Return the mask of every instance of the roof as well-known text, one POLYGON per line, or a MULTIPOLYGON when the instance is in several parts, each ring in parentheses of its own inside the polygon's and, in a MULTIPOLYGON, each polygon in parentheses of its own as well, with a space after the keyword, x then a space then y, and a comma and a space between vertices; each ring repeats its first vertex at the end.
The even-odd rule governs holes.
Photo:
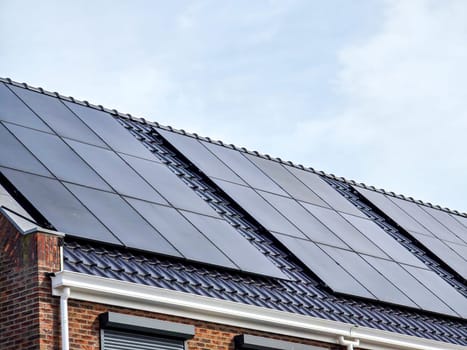
MULTIPOLYGON (((7 84, 19 86, 111 114, 153 153, 158 160, 175 172, 180 179, 202 198, 283 273, 288 278, 254 275, 233 269, 229 269, 143 251, 96 241, 70 235, 66 237, 64 249, 65 269, 73 271, 181 291, 270 308, 344 322, 463 345, 467 345, 467 327, 465 318, 454 317, 375 300, 337 293, 300 258, 290 252, 284 244, 258 221, 252 213, 236 201, 218 184, 217 180, 198 167, 188 154, 182 152, 162 134, 165 130, 242 153, 316 174, 345 199, 379 226, 434 273, 466 299, 467 293, 465 279, 439 256, 415 239, 413 235, 365 196, 357 189, 369 189, 375 193, 383 193, 393 197, 462 218, 466 216, 455 211, 440 208, 424 203, 382 191, 377 191, 370 187, 277 159, 201 137, 152 123, 84 102, 35 89, 3 79, 7 84)), ((42 208, 36 208, 40 213, 42 208)))

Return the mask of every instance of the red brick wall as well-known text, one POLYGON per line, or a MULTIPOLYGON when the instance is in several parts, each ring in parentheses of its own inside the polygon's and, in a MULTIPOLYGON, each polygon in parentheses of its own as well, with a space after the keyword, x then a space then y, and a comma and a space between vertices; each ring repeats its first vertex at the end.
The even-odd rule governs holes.
MULTIPOLYGON (((59 350, 61 345, 60 339, 59 298, 51 296, 51 285, 48 273, 60 271, 60 238, 51 234, 37 233, 23 236, 0 214, 0 350, 7 350, 59 350)), ((244 333, 315 345, 334 350, 344 348, 339 346, 271 334, 172 316, 79 301, 69 299, 70 349, 92 350, 99 349, 99 314, 109 311, 170 321, 191 324, 196 327, 196 336, 188 342, 190 350, 233 350, 233 336, 244 333)))
POLYGON ((313 345, 332 350, 343 349, 343 347, 336 345, 284 336, 280 336, 252 330, 228 326, 207 322, 167 315, 129 309, 74 300, 69 300, 69 313, 71 349, 98 349, 100 339, 99 336, 99 322, 98 318, 99 314, 109 311, 175 322, 194 325, 196 330, 195 337, 188 341, 188 350, 234 350, 234 345, 233 340, 234 336, 244 333, 300 343, 313 345))
POLYGON ((54 347, 41 347, 41 345, 52 344, 57 344, 58 335, 57 331, 59 319, 56 311, 58 306, 57 299, 50 296, 50 279, 47 275, 47 272, 60 270, 60 259, 59 238, 53 235, 36 233, 25 236, 19 233, 13 225, 0 214, 0 346, 1 350, 36 349, 48 348, 53 349, 54 347))

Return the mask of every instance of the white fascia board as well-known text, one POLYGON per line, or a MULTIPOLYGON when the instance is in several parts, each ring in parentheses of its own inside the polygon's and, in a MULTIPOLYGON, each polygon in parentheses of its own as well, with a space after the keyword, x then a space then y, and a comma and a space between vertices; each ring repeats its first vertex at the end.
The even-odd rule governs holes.
POLYGON ((56 272, 52 279, 52 293, 57 296, 61 295, 61 290, 66 287, 70 288, 70 298, 74 299, 166 314, 233 326, 337 344, 339 336, 360 340, 360 348, 376 350, 413 349, 422 350, 466 350, 465 346, 457 345, 349 324, 260 307, 181 292, 79 273, 67 271, 56 272))

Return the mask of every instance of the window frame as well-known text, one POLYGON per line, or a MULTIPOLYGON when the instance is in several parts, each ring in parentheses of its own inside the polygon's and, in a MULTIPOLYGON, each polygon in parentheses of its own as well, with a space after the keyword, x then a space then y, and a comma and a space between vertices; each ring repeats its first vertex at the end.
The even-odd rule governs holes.
POLYGON ((135 316, 112 312, 106 312, 99 315, 100 331, 100 349, 105 350, 104 345, 105 331, 107 330, 118 331, 130 334, 149 336, 162 340, 167 339, 168 342, 172 342, 176 340, 183 342, 184 349, 186 349, 186 340, 193 338, 195 333, 195 326, 180 323, 165 321, 145 317, 135 316))

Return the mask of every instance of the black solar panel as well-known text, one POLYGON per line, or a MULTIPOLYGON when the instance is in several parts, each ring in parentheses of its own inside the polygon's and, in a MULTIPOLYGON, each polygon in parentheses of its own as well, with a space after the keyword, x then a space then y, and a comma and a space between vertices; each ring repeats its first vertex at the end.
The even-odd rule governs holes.
POLYGON ((467 244, 462 238, 465 232, 463 225, 459 225, 460 222, 451 214, 436 209, 425 207, 420 204, 397 198, 373 191, 356 187, 354 188, 358 191, 399 225, 414 238, 432 252, 452 269, 465 279, 467 279, 467 244))
POLYGON ((166 204, 168 203, 135 171, 116 153, 112 151, 75 141, 68 141, 68 144, 96 171, 117 193, 131 197, 137 198, 157 203, 166 204))
POLYGON ((126 130, 122 126, 116 119, 109 116, 110 114, 70 102, 64 102, 68 108, 74 112, 88 127, 98 134, 101 139, 115 151, 151 160, 155 158, 147 148, 126 130))
POLYGON ((379 300, 390 302, 395 304, 404 305, 412 307, 416 307, 415 303, 399 289, 387 279, 385 273, 382 274, 377 271, 360 255, 354 252, 332 247, 321 245, 322 249, 326 251, 330 256, 353 276, 373 294, 379 300))
POLYGON ((402 249, 398 242, 387 234, 382 234, 381 229, 377 224, 370 220, 346 214, 342 214, 346 219, 372 242, 382 250, 393 260, 397 262, 415 266, 418 267, 425 268, 425 265, 417 258, 406 249, 402 249))
MULTIPOLYGON (((109 113, 17 87, 0 84, 0 169, 2 174, 46 220, 58 230, 79 237, 153 252, 213 265, 276 277, 285 277, 280 271, 237 230, 221 217, 209 204, 179 178, 173 164, 161 163, 140 141, 109 113)), ((160 134, 186 159, 210 178, 211 182, 231 198, 234 206, 244 211, 268 231, 330 288, 336 292, 457 316, 467 317, 465 298, 423 263, 356 205, 333 187, 330 180, 308 171, 226 147, 161 129, 160 134)), ((445 212, 357 187, 361 194, 463 277, 467 276, 467 219, 445 212)))
MULTIPOLYGON (((346 220, 345 220, 343 216, 336 212, 336 211, 312 205, 304 204, 308 210, 312 213, 332 231, 337 235, 349 246, 356 252, 377 256, 385 256, 386 254, 375 244, 346 220)), ((385 235, 384 231, 380 229, 381 233, 385 235)))
MULTIPOLYGON (((143 250, 147 250, 174 256, 182 256, 174 247, 151 226, 145 218, 138 213, 119 195, 90 188, 71 184, 64 185, 107 227, 115 234, 124 245, 129 247, 143 250)), ((80 229, 78 225, 75 229, 80 229)))
MULTIPOLYGON (((166 164, 162 164, 143 144, 112 116, 108 113, 21 88, 0 84, 0 170, 8 180, 45 219, 58 230, 74 236, 187 259, 194 261, 275 277, 286 277, 263 254, 250 243, 175 174, 166 164)), ((220 161, 214 155, 212 161, 220 161)), ((229 169, 225 167, 223 171, 228 173, 229 169)), ((234 174, 231 179, 238 180, 234 174)))
MULTIPOLYGON (((463 226, 452 214, 436 209, 428 207, 420 207, 447 228, 455 235, 458 236, 452 241, 460 244, 467 244, 467 227, 463 226)), ((464 219, 462 218, 458 216, 458 218, 464 219)))
POLYGON ((185 212, 182 214, 207 237, 210 241, 230 258, 234 262, 236 266, 242 270, 252 272, 261 273, 265 275, 276 277, 284 277, 276 268, 272 268, 271 265, 263 263, 263 257, 257 253, 257 249, 253 245, 242 239, 238 239, 238 232, 230 226, 223 220, 203 215, 199 215, 195 213, 185 212))
POLYGON ((0 120, 14 123, 36 129, 48 132, 51 132, 50 128, 39 118, 4 84, 0 82, 0 120))
POLYGON ((428 230, 430 234, 439 238, 439 239, 461 244, 466 244, 462 241, 446 227, 443 225, 424 210, 418 204, 410 202, 406 200, 395 198, 388 197, 393 202, 417 221, 428 230))
POLYGON ((4 125, 0 123, 0 140, 1 144, 0 151, 0 166, 8 167, 40 175, 51 176, 50 172, 34 157, 4 125))
POLYGON ((11 88, 28 106, 37 115, 52 129, 60 136, 69 138, 103 147, 105 146, 102 140, 87 126, 62 103, 59 99, 18 87, 12 86, 11 88))
POLYGON ((8 179, 47 220, 52 223, 57 230, 81 237, 116 244, 120 244, 118 238, 107 229, 97 217, 86 208, 77 198, 70 193, 64 185, 57 180, 13 170, 2 168, 1 171, 8 179))
POLYGON ((423 284, 436 295, 442 297, 443 301, 444 302, 459 315, 463 318, 467 318, 467 304, 465 296, 462 295, 456 291, 453 287, 448 284, 432 271, 417 268, 409 266, 407 266, 407 270, 419 281, 423 284))
POLYGON ((307 210, 298 202, 290 198, 285 197, 265 192, 259 192, 260 195, 281 213, 303 233, 310 239, 316 242, 328 244, 334 246, 345 248, 349 248, 347 244, 346 244, 320 221, 307 210))
POLYGON ((363 213, 328 184, 321 178, 317 175, 309 171, 302 170, 291 166, 283 165, 287 170, 293 174, 303 183, 322 199, 332 208, 337 211, 358 216, 366 217, 367 216, 363 213))
POLYGON ((332 258, 321 248, 316 244, 310 240, 306 240, 279 234, 275 234, 276 238, 285 246, 307 266, 313 267, 313 272, 327 284, 331 288, 336 291, 343 292, 347 294, 368 298, 377 298, 364 285, 359 282, 357 278, 345 270, 345 265, 341 265, 332 258))
MULTIPOLYGON (((429 290, 431 278, 463 297, 399 242, 349 200, 316 174, 281 164, 277 162, 204 141, 197 140, 188 136, 162 131, 163 137, 197 166, 236 203, 265 228, 334 291, 455 316, 463 316, 462 307, 450 305, 429 290), (213 163, 222 168, 226 165, 229 172, 212 172, 213 163), (243 182, 229 179, 232 170, 243 182), (215 160, 208 162, 199 161, 204 157, 215 160), (417 278, 408 268, 418 271, 417 278)), ((406 214, 403 220, 421 232, 429 232, 426 228, 406 214)), ((400 211, 396 205, 390 201, 384 204, 390 212, 400 211)), ((452 238, 450 243, 459 244, 452 238)))
MULTIPOLYGON (((206 142, 200 142, 206 147, 250 186, 254 188, 282 195, 288 196, 289 195, 267 176, 241 153, 235 150, 213 144, 206 142)), ((223 180, 229 180, 224 178, 223 178, 223 180)))
POLYGON ((303 238, 307 237, 278 211, 256 192, 252 188, 214 179, 215 183, 219 185, 232 199, 253 216, 253 218, 270 231, 282 233, 293 236, 303 238))
MULTIPOLYGON (((421 308, 423 309, 456 316, 457 314, 434 293, 430 290, 430 286, 423 285, 401 265, 387 260, 366 256, 365 260, 373 266, 379 273, 383 275, 396 286, 415 303, 421 308)), ((421 278, 421 280, 427 282, 427 278, 421 278)))
POLYGON ((202 199, 191 190, 187 190, 187 186, 179 179, 175 176, 173 172, 168 169, 166 165, 152 161, 129 156, 122 155, 122 158, 140 175, 154 188, 174 207, 203 214, 217 217, 216 212, 202 199))
POLYGON ((435 237, 408 231, 416 240, 422 244, 432 252, 444 262, 458 273, 465 278, 467 277, 467 262, 464 257, 467 257, 464 255, 460 255, 456 250, 451 247, 452 243, 445 241, 438 239, 440 238, 435 237))
MULTIPOLYGON (((204 262, 223 266, 231 268, 237 268, 232 261, 205 236, 178 211, 172 208, 134 199, 129 201, 135 209, 160 232, 163 237, 179 250, 182 255, 192 260, 204 262)), ((223 222, 229 230, 228 223, 223 222)))
MULTIPOLYGON (((271 161, 251 155, 246 155, 247 158, 255 164, 266 174, 276 182, 283 189, 291 196, 295 198, 295 199, 322 206, 328 207, 328 204, 325 202, 309 188, 299 180, 282 165, 277 162, 271 161)), ((240 155, 237 151, 236 153, 240 155)))
POLYGON ((184 137, 175 133, 159 129, 159 133, 178 149, 183 150, 183 155, 188 158, 191 162, 209 176, 216 178, 222 179, 239 184, 245 184, 245 182, 223 163, 211 152, 197 140, 189 137, 184 137))
POLYGON ((456 228, 453 227, 454 225, 449 226, 454 233, 455 231, 457 235, 465 242, 467 242, 467 217, 460 216, 452 214, 448 214, 449 216, 462 225, 458 232, 457 230, 456 232, 456 228))
POLYGON ((27 128, 26 127, 11 125, 6 125, 10 131, 14 134, 21 143, 25 145, 50 172, 59 179, 65 181, 82 184, 88 186, 106 190, 110 190, 109 186, 62 140, 57 136, 27 128))

